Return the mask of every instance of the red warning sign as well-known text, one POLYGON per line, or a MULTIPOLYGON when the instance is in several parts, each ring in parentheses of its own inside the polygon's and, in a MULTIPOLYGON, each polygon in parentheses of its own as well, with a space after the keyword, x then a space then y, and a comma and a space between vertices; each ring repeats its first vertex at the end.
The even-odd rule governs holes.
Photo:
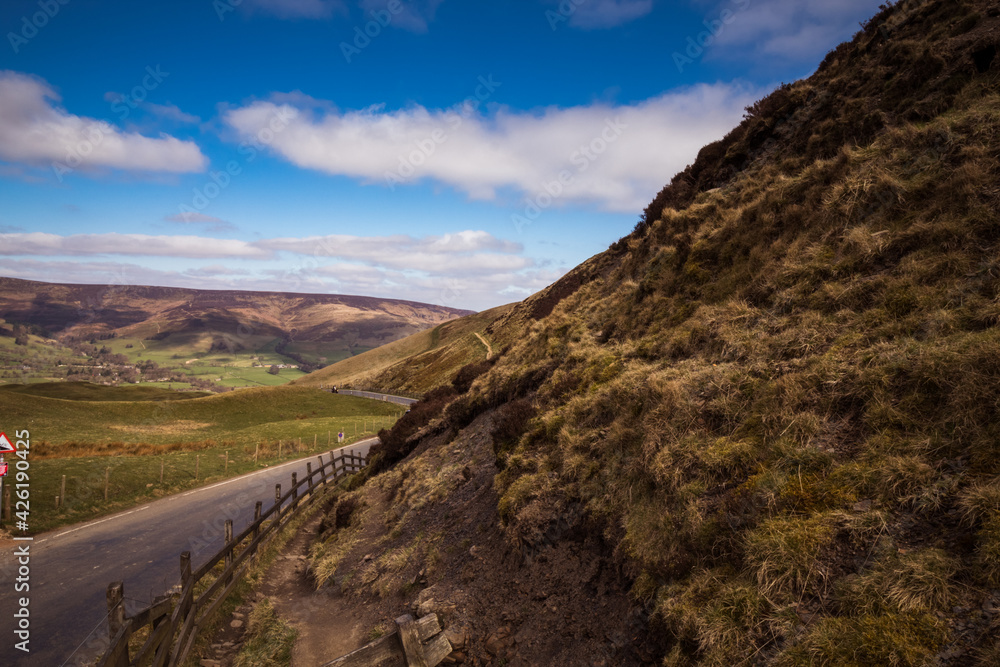
POLYGON ((0 461, 0 477, 5 477, 8 473, 8 463, 6 462, 0 461))
POLYGON ((0 453, 4 453, 15 452, 15 448, 12 444, 8 438, 5 433, 0 432, 0 453))

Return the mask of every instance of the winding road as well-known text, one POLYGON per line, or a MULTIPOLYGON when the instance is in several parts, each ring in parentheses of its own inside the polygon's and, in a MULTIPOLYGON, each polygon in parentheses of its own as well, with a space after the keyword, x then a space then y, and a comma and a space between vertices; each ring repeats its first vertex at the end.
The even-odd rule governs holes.
MULTIPOLYGON (((316 462, 315 455, 161 499, 102 519, 41 534, 29 541, 0 544, 0 665, 43 667, 60 667, 92 664, 109 643, 106 616, 106 586, 112 581, 123 580, 127 613, 137 611, 179 582, 179 553, 190 550, 194 569, 222 547, 225 519, 232 519, 236 534, 252 522, 255 501, 262 500, 265 511, 274 503, 275 483, 288 490, 293 470, 301 480, 306 474, 306 461, 316 462), (14 612, 19 609, 18 598, 29 596, 30 654, 16 649, 14 612), (14 551, 29 544, 29 592, 14 592, 19 565, 14 551)), ((377 438, 370 438, 340 449, 365 454, 377 438)))

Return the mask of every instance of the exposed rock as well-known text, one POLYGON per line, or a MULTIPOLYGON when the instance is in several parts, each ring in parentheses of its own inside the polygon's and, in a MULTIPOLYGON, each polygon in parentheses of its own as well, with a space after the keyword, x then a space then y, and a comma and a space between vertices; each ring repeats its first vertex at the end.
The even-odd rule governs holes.
POLYGON ((445 637, 450 643, 455 650, 463 649, 469 637, 469 626, 465 623, 450 624, 443 632, 445 637))
POLYGON ((510 626, 502 626, 489 635, 486 640, 484 645, 487 652, 495 657, 501 657, 511 643, 510 634, 511 636, 511 630, 510 626))

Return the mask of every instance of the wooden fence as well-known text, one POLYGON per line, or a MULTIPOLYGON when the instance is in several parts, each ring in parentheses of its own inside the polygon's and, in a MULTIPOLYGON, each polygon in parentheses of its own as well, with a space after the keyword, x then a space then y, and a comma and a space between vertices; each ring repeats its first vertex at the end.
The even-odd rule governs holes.
POLYGON ((98 662, 97 667, 125 667, 143 665, 166 667, 181 664, 189 653, 199 633, 211 619, 250 565, 251 559, 265 541, 284 527, 300 507, 305 507, 315 496, 315 490, 341 477, 358 471, 367 464, 367 459, 350 451, 336 456, 330 451, 330 461, 324 463, 321 456, 316 470, 307 462, 307 475, 301 481, 293 471, 291 488, 282 495, 280 484, 276 485, 275 502, 270 509, 262 513, 262 502, 257 500, 253 522, 237 535, 233 536, 231 519, 225 522, 225 545, 196 570, 192 571, 190 552, 180 554, 181 592, 175 604, 169 597, 158 599, 149 607, 127 618, 124 609, 124 594, 122 582, 114 582, 108 586, 108 598, 110 646, 98 662), (129 656, 129 640, 132 634, 147 625, 151 627, 147 640, 134 656, 129 656), (225 567, 213 581, 209 576, 220 562, 225 567), (205 587, 199 594, 195 592, 201 582, 205 587))

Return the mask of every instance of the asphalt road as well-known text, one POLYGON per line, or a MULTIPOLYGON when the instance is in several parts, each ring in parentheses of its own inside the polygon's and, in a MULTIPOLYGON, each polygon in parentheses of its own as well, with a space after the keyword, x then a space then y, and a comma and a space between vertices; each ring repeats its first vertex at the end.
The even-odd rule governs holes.
MULTIPOLYGON (((235 534, 251 523, 255 502, 261 499, 265 512, 274 502, 275 484, 282 484, 283 492, 289 489, 293 470, 300 480, 306 475, 306 461, 318 462, 313 456, 164 498, 118 514, 36 536, 32 542, 19 542, 0 546, 0 665, 54 667, 92 664, 108 645, 106 587, 111 581, 123 580, 127 612, 131 613, 148 605, 152 600, 179 582, 179 554, 190 550, 193 568, 197 568, 222 547, 225 519, 233 519, 235 534), (30 654, 18 650, 14 613, 19 609, 18 598, 29 596, 30 654), (19 565, 13 551, 26 544, 30 545, 30 592, 14 592, 19 565)), ((364 455, 377 438, 369 438, 344 448, 364 455)))
POLYGON ((373 392, 356 390, 338 390, 338 393, 348 395, 385 401, 408 407, 417 402, 417 399, 407 398, 373 392))

